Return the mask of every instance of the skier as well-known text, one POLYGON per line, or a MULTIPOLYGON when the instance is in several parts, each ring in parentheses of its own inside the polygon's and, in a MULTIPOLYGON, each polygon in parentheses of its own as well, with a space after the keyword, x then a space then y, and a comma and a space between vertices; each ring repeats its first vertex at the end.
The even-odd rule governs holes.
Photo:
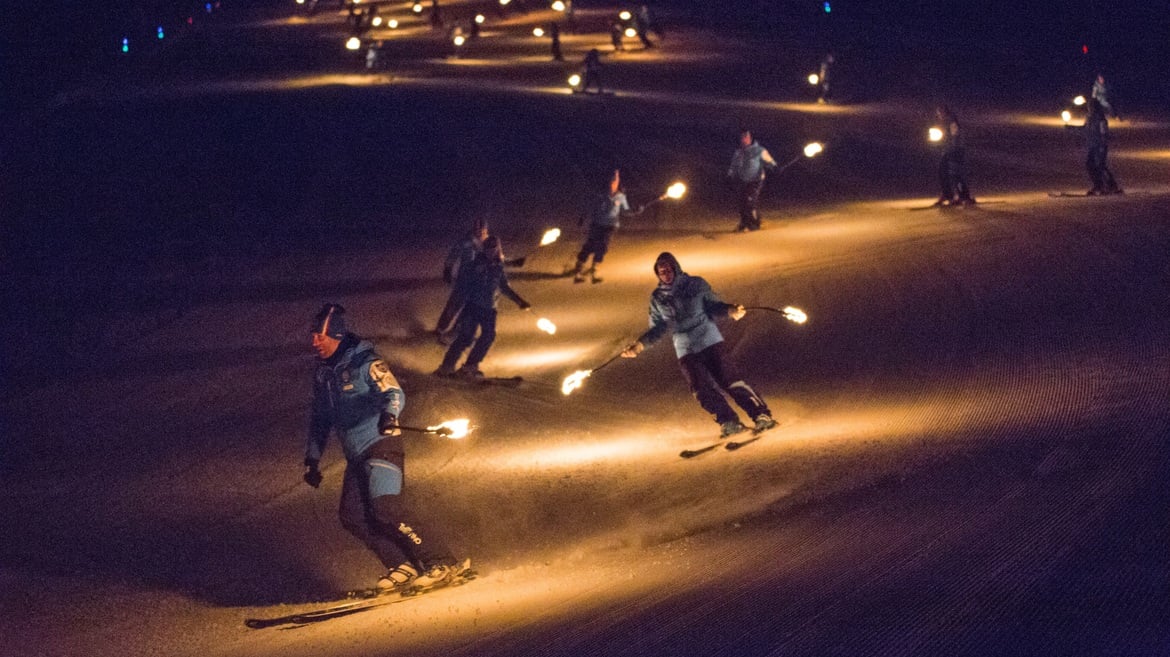
POLYGON ((723 303, 703 278, 686 274, 670 252, 662 252, 653 266, 659 282, 651 297, 649 311, 649 329, 620 354, 627 359, 637 357, 644 349, 673 328, 673 342, 682 372, 693 395, 721 427, 721 439, 747 430, 721 393, 726 392, 754 421, 753 431, 762 432, 777 425, 766 404, 746 382, 723 364, 723 338, 713 319, 717 316, 728 316, 737 321, 746 314, 743 306, 723 303))
POLYGON ((470 567, 470 560, 456 561, 445 546, 424 529, 410 511, 404 484, 404 447, 397 419, 405 404, 405 394, 383 359, 375 352, 372 344, 347 331, 345 309, 338 304, 326 304, 314 317, 311 332, 312 345, 319 358, 314 377, 311 419, 305 452, 303 480, 316 489, 324 479, 318 466, 332 430, 337 432, 347 463, 343 479, 339 514, 342 526, 369 547, 388 570, 377 580, 377 588, 386 592, 430 588, 463 575, 470 567))
POLYGON ((943 148, 943 154, 940 161, 938 173, 941 190, 941 195, 935 205, 943 206, 950 205, 972 205, 976 201, 971 197, 965 174, 965 153, 960 125, 955 115, 947 105, 941 105, 936 108, 936 117, 941 125, 943 148))
POLYGON ((517 294, 509 285, 504 268, 504 256, 500 240, 495 236, 490 236, 483 242, 483 249, 471 263, 467 286, 466 303, 456 323, 456 335, 435 375, 442 377, 453 377, 458 375, 473 379, 482 379, 484 375, 478 367, 495 340, 498 298, 501 292, 524 310, 530 309, 531 305, 517 294), (473 346, 463 366, 456 371, 455 365, 469 346, 473 346))
POLYGON ((829 82, 830 70, 836 59, 832 53, 828 53, 822 60, 819 67, 818 76, 818 94, 817 103, 822 104, 827 103, 829 92, 829 82))
POLYGON ((484 241, 488 238, 488 223, 481 219, 476 219, 470 232, 451 247, 443 267, 443 281, 452 288, 438 320, 434 332, 436 339, 442 344, 448 344, 448 331, 464 306, 468 292, 471 269, 471 264, 483 248, 484 241))
POLYGON ((594 48, 587 52, 583 60, 583 72, 580 90, 586 93, 592 84, 596 84, 598 93, 602 93, 603 90, 600 73, 601 66, 600 59, 600 53, 598 49, 594 48))
POLYGON ((1087 195, 1097 195, 1118 194, 1122 192, 1107 165, 1109 131, 1105 107, 1094 97, 1088 104, 1088 112, 1084 126, 1086 137, 1087 151, 1086 168, 1093 184, 1087 195))
POLYGON ((733 155, 727 174, 737 186, 738 206, 740 220, 736 230, 740 232, 759 230, 762 225, 758 209, 758 203, 766 175, 764 169, 774 169, 777 165, 768 151, 754 140, 750 131, 745 129, 740 132, 739 146, 733 155))
POLYGON ((550 23, 549 30, 551 41, 551 53, 554 61, 564 61, 561 45, 560 30, 558 23, 554 21, 550 23))
POLYGON ((625 29, 621 21, 614 21, 611 25, 611 44, 612 42, 614 52, 619 52, 624 51, 624 45, 623 38, 625 29))
POLYGON ((641 4, 637 13, 637 20, 640 31, 644 31, 647 35, 653 33, 661 43, 664 37, 661 27, 652 16, 649 7, 645 4, 641 4))
POLYGON ((590 221, 587 237, 577 257, 575 268, 571 271, 574 275, 574 283, 582 283, 588 273, 593 284, 604 281, 598 273, 598 266, 602 263, 607 252, 612 235, 620 226, 621 216, 633 216, 641 213, 644 208, 640 206, 636 212, 631 212, 628 201, 620 182, 620 170, 615 170, 609 184, 608 191, 595 200, 589 211, 590 221), (586 263, 592 255, 592 266, 586 268, 586 263))

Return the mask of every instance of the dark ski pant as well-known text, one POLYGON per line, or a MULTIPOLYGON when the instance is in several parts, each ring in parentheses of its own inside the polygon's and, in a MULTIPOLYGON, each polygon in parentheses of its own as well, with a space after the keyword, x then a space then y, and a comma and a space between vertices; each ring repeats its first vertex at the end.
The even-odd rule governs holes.
POLYGON ((764 181, 763 179, 746 182, 739 182, 738 197, 738 208, 740 219, 737 229, 758 230, 761 226, 761 221, 758 209, 758 204, 764 181))
POLYGON ((469 368, 478 367, 494 342, 496 335, 497 310, 489 308, 482 308, 472 304, 466 304, 456 323, 456 336, 446 353, 440 369, 446 371, 453 370, 463 352, 470 346, 472 347, 464 366, 469 368), (480 334, 476 337, 477 329, 480 334))
POLYGON ((762 414, 771 414, 765 403, 751 387, 723 364, 723 341, 697 353, 685 355, 679 359, 680 366, 692 393, 707 412, 714 416, 715 421, 720 424, 738 419, 737 415, 720 392, 726 392, 747 414, 750 422, 762 414))
POLYGON ((1089 147, 1086 163, 1086 167, 1092 183, 1092 191, 1111 192, 1118 190, 1118 186, 1112 174, 1107 165, 1108 146, 1104 145, 1089 147))
POLYGON ((945 152, 941 160, 938 172, 942 198, 949 201, 958 200, 967 200, 971 198, 964 170, 964 152, 958 149, 945 152))
POLYGON ((398 494, 378 494, 377 486, 372 486, 372 469, 393 466, 402 474, 404 466, 404 454, 389 451, 386 439, 372 445, 359 459, 348 462, 344 476, 339 511, 342 526, 366 545, 389 570, 408 560, 418 569, 425 570, 434 565, 453 563, 451 554, 438 538, 422 528, 416 519, 409 516, 405 485, 398 494))
POLYGON ((608 226, 590 225, 586 240, 577 256, 578 270, 580 270, 592 254, 594 265, 602 263, 608 250, 611 237, 615 230, 615 226, 608 226))

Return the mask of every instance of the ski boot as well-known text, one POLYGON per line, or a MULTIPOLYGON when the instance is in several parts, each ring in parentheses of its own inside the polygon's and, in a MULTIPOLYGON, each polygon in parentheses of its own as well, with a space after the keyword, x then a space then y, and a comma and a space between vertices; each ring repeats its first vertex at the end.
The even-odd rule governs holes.
POLYGON ((450 367, 446 366, 440 366, 433 374, 438 377, 443 378, 454 378, 457 374, 456 370, 450 367))
POLYGON ((573 282, 576 284, 583 283, 585 279, 586 274, 592 271, 592 269, 586 270, 583 262, 578 262, 573 272, 574 276, 573 282))
POLYGON ((747 431, 747 428, 737 419, 721 423, 721 428, 720 439, 725 438, 747 431))
POLYGON ((458 562, 442 563, 434 564, 416 577, 403 595, 418 595, 439 588, 460 584, 475 577, 475 572, 471 569, 470 558, 458 562))
POLYGON ((589 276, 590 274, 591 283, 596 284, 603 282, 604 279, 598 274, 598 270, 596 264, 588 270, 589 276))
POLYGON ((755 424, 752 430, 756 434, 764 432, 777 426, 777 421, 772 418, 769 414, 763 413, 755 418, 755 424))
POLYGON ((464 364, 456 373, 459 377, 472 380, 480 380, 484 378, 484 374, 476 365, 468 365, 464 364))
POLYGON ((418 571, 412 564, 405 562, 388 571, 378 579, 376 587, 380 595, 397 592, 401 593, 411 588, 413 584, 419 575, 418 571))

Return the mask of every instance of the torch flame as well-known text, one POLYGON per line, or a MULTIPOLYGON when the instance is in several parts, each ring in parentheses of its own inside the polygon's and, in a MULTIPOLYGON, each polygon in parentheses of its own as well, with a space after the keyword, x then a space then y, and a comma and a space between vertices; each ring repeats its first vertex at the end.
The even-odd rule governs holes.
POLYGON ((792 306, 788 306, 782 309, 785 317, 785 318, 795 323, 803 324, 807 322, 807 315, 801 310, 792 306))
POLYGON ((544 317, 537 319, 537 326, 540 330, 552 335, 556 333, 556 325, 551 321, 544 317))
POLYGON ((1086 98, 1082 95, 1077 95, 1073 100, 1074 105, 1079 106, 1083 106, 1086 102, 1086 98))
POLYGON ((567 396, 583 385, 584 380, 592 374, 592 370, 578 370, 565 378, 562 384, 561 390, 563 394, 567 396))
POLYGON ((943 132, 940 128, 936 127, 931 127, 928 132, 928 137, 931 142, 940 142, 943 138, 943 132))
POLYGON ((456 35, 453 40, 455 46, 460 46, 464 45, 465 41, 465 37, 462 35, 456 35))
POLYGON ((565 3, 561 0, 556 0, 552 3, 551 8, 555 11, 559 12, 563 12, 567 9, 565 3))
POLYGON ((361 45, 361 40, 357 37, 352 37, 347 40, 346 45, 347 50, 358 50, 361 45))
POLYGON ((624 33, 625 37, 629 38, 633 38, 637 36, 637 31, 631 27, 626 29, 624 33))
POLYGON ((543 28, 539 27, 537 27, 533 29, 533 36, 538 38, 543 36, 544 32, 543 28))
POLYGON ((423 7, 421 3, 415 2, 412 7, 412 11, 417 14, 422 12, 423 11, 423 7))
POLYGON ((470 421, 467 419, 458 419, 443 422, 435 426, 427 427, 427 431, 452 439, 460 439, 466 437, 470 431, 470 421))
POLYGON ((622 10, 619 14, 619 18, 624 21, 631 20, 632 14, 627 10, 622 10))
POLYGON ((677 200, 682 198, 685 194, 687 189, 685 184, 682 182, 675 182, 668 187, 665 194, 667 198, 677 200))
POLYGON ((813 142, 805 145, 803 152, 806 157, 811 158, 824 151, 823 145, 818 142, 813 142))
POLYGON ((581 81, 581 77, 577 74, 573 74, 568 78, 568 82, 570 86, 575 87, 579 85, 581 81))
MULTIPOLYGON (((561 230, 558 228, 553 228, 548 230, 544 233, 540 242, 540 246, 545 246, 553 243, 557 241, 561 234, 561 230)), ((570 84, 576 85, 571 78, 570 80, 570 84)))
POLYGON ((1072 113, 1068 110, 1063 110, 1061 113, 1061 118, 1064 124, 1070 123, 1072 119, 1072 113))
POLYGON ((819 82, 819 75, 815 73, 811 73, 807 79, 809 84, 816 86, 819 82))

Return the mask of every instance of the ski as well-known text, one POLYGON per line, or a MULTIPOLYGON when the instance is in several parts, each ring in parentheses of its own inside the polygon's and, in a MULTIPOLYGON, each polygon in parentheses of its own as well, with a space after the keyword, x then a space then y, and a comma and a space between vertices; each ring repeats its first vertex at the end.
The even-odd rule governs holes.
POLYGON ((520 376, 504 377, 473 377, 458 375, 444 376, 438 377, 442 380, 463 383, 476 386, 493 386, 516 387, 524 382, 524 378, 520 376))
POLYGON ((761 430, 751 429, 751 437, 750 437, 740 441, 730 441, 725 444, 725 449, 729 451, 734 451, 746 446, 757 441, 761 438, 763 433, 779 426, 779 423, 776 423, 767 428, 761 430))
POLYGON ((462 585, 476 578, 478 574, 473 570, 469 569, 454 578, 425 589, 411 588, 404 591, 381 592, 376 589, 366 589, 347 592, 344 596, 353 600, 312 610, 268 618, 249 618, 244 621, 245 626, 252 629, 262 629, 281 626, 297 626, 320 622, 370 610, 406 601, 434 591, 462 585))
POLYGON ((911 211, 923 211, 935 209, 944 210, 959 208, 964 208, 977 207, 986 205, 1003 203, 1006 201, 998 200, 991 201, 978 201, 967 203, 941 204, 937 202, 927 206, 920 206, 908 208, 911 211))
POLYGON ((684 450, 678 454, 681 458, 688 459, 710 452, 717 448, 722 442, 716 442, 700 448, 684 450))
POLYGON ((1114 192, 1098 194, 1091 194, 1087 192, 1077 192, 1057 191, 1049 192, 1048 195, 1054 198, 1083 198, 1097 196, 1108 196, 1125 194, 1123 190, 1119 190, 1114 192))

